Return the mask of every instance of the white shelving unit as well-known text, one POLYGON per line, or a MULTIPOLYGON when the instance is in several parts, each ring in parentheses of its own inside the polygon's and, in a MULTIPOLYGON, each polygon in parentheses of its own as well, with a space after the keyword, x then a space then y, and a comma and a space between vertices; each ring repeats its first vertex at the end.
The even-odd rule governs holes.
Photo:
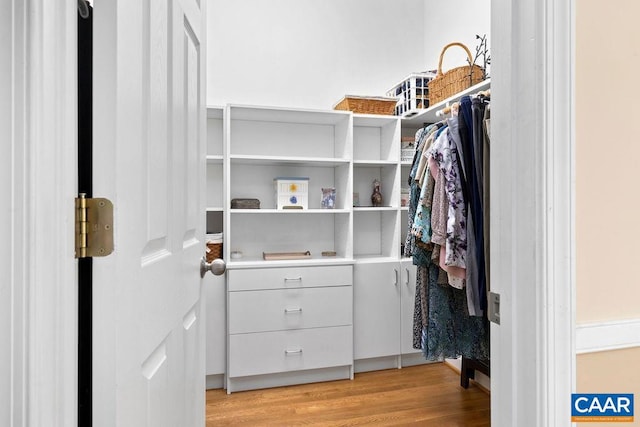
POLYGON ((229 172, 226 186, 225 215, 225 236, 229 236, 229 245, 225 245, 225 256, 228 268, 272 266, 274 261, 262 261, 262 252, 311 252, 313 263, 350 263, 353 257, 351 238, 352 234, 351 200, 352 176, 352 115, 344 112, 301 110, 230 105, 226 110, 225 148, 227 153, 224 164, 229 172), (276 210, 273 179, 282 176, 303 176, 309 178, 309 210, 276 210), (232 198, 255 198, 260 200, 260 210, 231 209, 230 202, 232 198), (336 209, 321 209, 321 188, 336 187, 336 209), (232 250, 242 252, 242 260, 232 259, 228 256, 232 250), (323 251, 336 251, 336 257, 321 257, 323 251))
POLYGON ((231 105, 225 109, 224 132, 225 145, 224 254, 227 264, 227 392, 232 391, 353 377, 353 221, 352 198, 353 176, 353 116, 347 112, 300 110, 277 108, 231 105), (276 192, 273 180, 277 177, 308 177, 308 209, 276 209, 276 192), (311 258, 297 259, 263 260, 263 252, 308 252, 311 258), (336 209, 321 209, 322 187, 336 189, 336 209), (260 209, 231 209, 233 198, 251 198, 260 200, 260 209), (231 252, 242 252, 242 258, 230 258, 231 252), (335 256, 322 256, 325 251, 335 252, 335 256))
POLYGON ((406 350, 402 348, 402 337, 407 334, 401 329, 406 325, 412 325, 413 313, 402 308, 410 304, 404 301, 415 287, 415 268, 402 260, 401 247, 407 231, 407 208, 400 205, 400 190, 408 175, 411 163, 400 161, 401 118, 396 117, 355 115, 353 124, 354 144, 354 191, 359 194, 360 206, 354 206, 354 232, 353 239, 355 264, 354 269, 354 355, 356 372, 402 366, 402 352, 415 353, 414 349, 406 350), (374 180, 380 180, 383 197, 382 207, 372 207, 370 197, 374 180))
MULTIPOLYGON (((226 300, 225 277, 208 274, 204 279, 204 294, 207 306, 206 315, 206 382, 207 388, 218 388, 223 387, 226 370, 226 300)), ((223 222, 224 200, 223 192, 224 172, 223 161, 224 157, 223 120, 224 108, 211 106, 207 110, 207 143, 206 166, 207 185, 206 190, 206 227, 207 233, 217 233, 223 231, 223 222)))
MULTIPOLYGON (((321 111, 235 105, 208 109, 207 180, 207 232, 224 232, 223 256, 227 264, 226 283, 207 284, 207 387, 222 387, 222 373, 228 392, 239 390, 352 377, 354 372, 426 363, 420 351, 412 348, 416 269, 410 258, 403 258, 401 247, 407 234, 408 208, 401 205, 401 187, 407 187, 412 161, 401 161, 400 135, 409 136, 425 124, 439 120, 435 112, 464 96, 488 89, 490 82, 485 81, 408 119, 391 116, 363 115, 342 111, 321 111), (308 209, 277 209, 274 182, 275 177, 309 177, 308 209), (302 259, 263 260, 263 252, 308 252, 310 257, 302 259), (321 188, 336 188, 336 209, 321 209, 321 188), (260 209, 230 209, 233 198, 254 198, 260 200, 260 209), (371 198, 374 179, 381 182, 382 206, 372 206, 371 198), (322 256, 323 251, 334 251, 336 256, 322 256), (241 259, 230 255, 237 251, 242 253, 241 259), (358 195, 358 206, 354 206, 354 193, 358 195)), ((226 280, 209 276, 207 280, 226 280)))

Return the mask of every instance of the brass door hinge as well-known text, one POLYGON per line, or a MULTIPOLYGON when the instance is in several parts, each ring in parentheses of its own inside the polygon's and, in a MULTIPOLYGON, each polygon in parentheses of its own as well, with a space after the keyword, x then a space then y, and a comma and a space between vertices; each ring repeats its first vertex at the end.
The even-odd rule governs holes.
POLYGON ((75 258, 101 257, 106 256, 113 252, 113 206, 112 202, 104 198, 86 198, 83 192, 75 200, 76 215, 75 258))

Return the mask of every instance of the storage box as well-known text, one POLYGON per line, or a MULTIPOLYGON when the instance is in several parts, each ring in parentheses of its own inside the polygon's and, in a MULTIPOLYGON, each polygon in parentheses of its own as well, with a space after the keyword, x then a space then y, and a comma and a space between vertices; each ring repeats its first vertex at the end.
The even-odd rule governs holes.
POLYGON ((405 117, 411 117, 419 113, 420 111, 429 107, 429 98, 428 83, 435 77, 436 73, 431 71, 427 72, 412 73, 404 79, 387 91, 387 96, 393 96, 399 98, 398 103, 395 108, 395 115, 405 117))
POLYGON ((274 179, 276 203, 276 209, 308 209, 308 197, 309 177, 278 177, 274 179))
POLYGON ((260 203, 259 199, 249 198, 233 198, 230 203, 232 209, 260 209, 260 203))
POLYGON ((369 114, 390 115, 394 115, 394 109, 398 101, 398 97, 372 97, 349 95, 347 95, 333 107, 336 110, 345 110, 360 114, 369 114))

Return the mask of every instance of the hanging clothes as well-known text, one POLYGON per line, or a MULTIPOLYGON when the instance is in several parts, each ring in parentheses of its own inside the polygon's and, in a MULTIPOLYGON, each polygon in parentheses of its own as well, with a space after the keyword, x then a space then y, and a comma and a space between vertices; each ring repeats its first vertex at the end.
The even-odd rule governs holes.
POLYGON ((413 257, 413 263, 417 266, 413 345, 420 349, 428 360, 439 360, 461 356, 481 360, 489 358, 488 324, 485 317, 488 262, 488 179, 489 137, 488 128, 489 112, 488 99, 468 96, 461 98, 458 115, 422 129, 416 135, 416 151, 409 178, 410 194, 408 218, 409 227, 404 254, 413 257))

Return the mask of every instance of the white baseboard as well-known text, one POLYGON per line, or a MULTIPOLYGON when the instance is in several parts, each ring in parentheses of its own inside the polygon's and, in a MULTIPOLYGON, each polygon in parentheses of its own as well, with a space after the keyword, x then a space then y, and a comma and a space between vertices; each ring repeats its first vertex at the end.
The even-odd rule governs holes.
POLYGON ((640 347, 640 319, 625 320, 578 325, 576 327, 576 334, 575 338, 576 346, 576 354, 580 354, 640 347))

